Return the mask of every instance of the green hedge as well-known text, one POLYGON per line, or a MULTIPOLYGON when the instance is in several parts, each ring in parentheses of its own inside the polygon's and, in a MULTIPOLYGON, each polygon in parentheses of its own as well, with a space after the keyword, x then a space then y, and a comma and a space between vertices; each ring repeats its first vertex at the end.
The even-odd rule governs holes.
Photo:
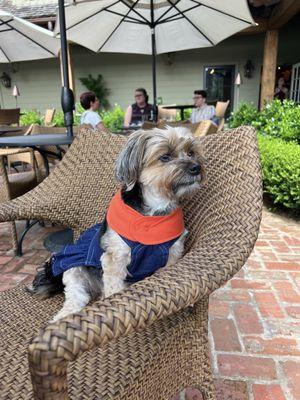
POLYGON ((230 127, 234 128, 243 125, 250 125, 256 128, 257 132, 266 135, 277 138, 280 138, 286 141, 296 141, 300 145, 300 105, 290 100, 285 100, 281 103, 278 99, 267 104, 260 112, 251 104, 247 103, 242 103, 237 111, 232 113, 229 122, 230 127))
MULTIPOLYGON (((124 121, 124 117, 125 113, 120 106, 116 105, 113 109, 109 111, 104 111, 100 113, 102 119, 104 124, 107 128, 113 132, 120 131, 123 125, 124 121)), ((21 126, 34 124, 43 125, 43 116, 40 111, 36 110, 22 110, 22 115, 20 119, 20 124, 21 126)), ((58 127, 62 127, 65 126, 64 121, 64 116, 62 110, 56 110, 53 121, 53 124, 58 127)), ((80 119, 83 112, 85 111, 82 107, 79 102, 76 105, 74 115, 74 125, 80 125, 80 119)))
POLYGON ((263 177, 264 192, 270 195, 275 205, 276 204, 281 205, 289 209, 300 211, 300 145, 293 143, 288 143, 282 140, 271 138, 266 136, 258 135, 258 140, 261 158, 263 177))

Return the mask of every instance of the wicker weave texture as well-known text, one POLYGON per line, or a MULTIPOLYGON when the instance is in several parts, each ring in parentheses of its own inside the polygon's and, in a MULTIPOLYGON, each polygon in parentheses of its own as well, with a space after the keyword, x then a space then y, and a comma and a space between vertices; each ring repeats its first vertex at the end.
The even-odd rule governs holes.
MULTIPOLYGON (((187 243, 185 256, 175 265, 163 269, 158 273, 103 301, 98 301, 83 310, 55 324, 46 325, 32 341, 29 347, 29 366, 36 399, 91 399, 166 400, 179 389, 190 384, 198 386, 205 390, 207 399, 214 399, 207 348, 207 306, 208 294, 222 285, 241 268, 253 248, 258 232, 261 216, 262 198, 260 166, 254 129, 244 127, 235 130, 202 138, 207 170, 207 183, 195 196, 184 203, 186 224, 190 232, 187 243), (81 372, 72 378, 72 367, 81 372), (102 376, 102 383, 91 385, 102 376)), ((55 221, 71 226, 79 232, 102 218, 108 203, 116 187, 112 172, 117 153, 124 144, 125 138, 96 132, 83 131, 76 139, 62 162, 48 178, 34 190, 20 198, 0 206, 0 221, 28 217, 55 221)), ((13 294, 9 292, 2 295, 1 302, 5 311, 8 297, 13 304, 6 313, 5 321, 9 326, 2 340, 7 341, 12 330, 23 330, 22 324, 10 316, 25 300, 19 288, 13 294)), ((36 304, 28 328, 25 335, 28 340, 40 325, 44 324, 58 300, 49 303, 49 311, 40 313, 38 304, 32 299, 26 303, 36 304)), ((24 391, 21 386, 19 396, 14 390, 8 399, 29 398, 20 396, 24 391)), ((15 351, 24 356, 24 344, 19 346, 15 345, 15 351)), ((4 382, 7 371, 2 370, 0 377, 4 382)), ((23 375, 28 373, 25 365, 22 369, 23 375)), ((6 391, 11 390, 7 382, 6 391)))

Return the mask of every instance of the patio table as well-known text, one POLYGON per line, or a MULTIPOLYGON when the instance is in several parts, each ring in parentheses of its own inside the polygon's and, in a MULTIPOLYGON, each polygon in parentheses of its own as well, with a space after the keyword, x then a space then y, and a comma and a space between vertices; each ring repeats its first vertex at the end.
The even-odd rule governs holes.
MULTIPOLYGON (((58 147, 58 149, 60 145, 70 145, 74 139, 66 134, 39 134, 41 135, 12 136, 0 137, 0 147, 29 147, 39 152, 43 158, 46 170, 47 177, 49 174, 49 165, 47 157, 49 155, 53 155, 59 157, 59 154, 43 149, 43 146, 53 145, 58 147)), ((28 225, 22 235, 22 240, 25 235, 32 226, 38 222, 34 221, 28 225)), ((63 243, 67 240, 70 240, 68 235, 66 239, 63 237, 67 230, 63 230, 60 237, 63 243)), ((51 243, 51 239, 55 241, 56 239, 55 234, 52 234, 52 237, 48 239, 48 243, 51 243)))
POLYGON ((12 132, 21 132, 22 130, 22 128, 20 127, 2 126, 0 126, 0 135, 12 132))
POLYGON ((180 110, 180 114, 181 120, 184 120, 184 110, 186 109, 195 108, 195 106, 193 105, 171 105, 169 106, 162 106, 163 109, 175 109, 180 110))
POLYGON ((51 155, 58 156, 58 154, 43 149, 43 146, 53 145, 58 147, 62 145, 70 145, 74 139, 66 134, 41 134, 39 135, 13 136, 0 137, 0 147, 30 147, 39 152, 43 158, 45 165, 47 176, 49 173, 49 165, 47 155, 51 155))

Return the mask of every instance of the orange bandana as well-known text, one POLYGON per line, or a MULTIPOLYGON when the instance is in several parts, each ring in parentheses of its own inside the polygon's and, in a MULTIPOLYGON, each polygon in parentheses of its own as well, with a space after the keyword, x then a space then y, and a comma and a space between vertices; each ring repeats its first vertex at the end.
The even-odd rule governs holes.
POLYGON ((178 208, 168 215, 162 216, 144 216, 124 203, 121 196, 121 191, 119 190, 113 197, 110 203, 107 214, 107 221, 109 226, 120 235, 130 240, 138 242, 147 245, 153 245, 160 244, 179 237, 184 231, 184 226, 183 213, 181 208, 178 208))

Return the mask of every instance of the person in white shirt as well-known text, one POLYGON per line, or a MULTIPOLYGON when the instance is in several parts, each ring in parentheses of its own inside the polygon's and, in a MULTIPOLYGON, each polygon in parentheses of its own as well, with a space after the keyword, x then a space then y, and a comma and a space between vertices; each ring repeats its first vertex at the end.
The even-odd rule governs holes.
POLYGON ((216 111, 214 106, 207 105, 206 102, 207 96, 207 92, 204 90, 195 90, 193 99, 195 108, 193 110, 191 115, 190 120, 193 123, 197 123, 204 120, 212 120, 215 124, 215 117, 216 111))
POLYGON ((80 123, 83 124, 89 124, 95 129, 97 129, 101 131, 106 131, 106 129, 102 122, 101 118, 98 112, 100 105, 99 99, 96 97, 95 93, 90 91, 91 92, 86 92, 80 95, 80 102, 82 106, 86 111, 81 115, 81 118, 80 123))

